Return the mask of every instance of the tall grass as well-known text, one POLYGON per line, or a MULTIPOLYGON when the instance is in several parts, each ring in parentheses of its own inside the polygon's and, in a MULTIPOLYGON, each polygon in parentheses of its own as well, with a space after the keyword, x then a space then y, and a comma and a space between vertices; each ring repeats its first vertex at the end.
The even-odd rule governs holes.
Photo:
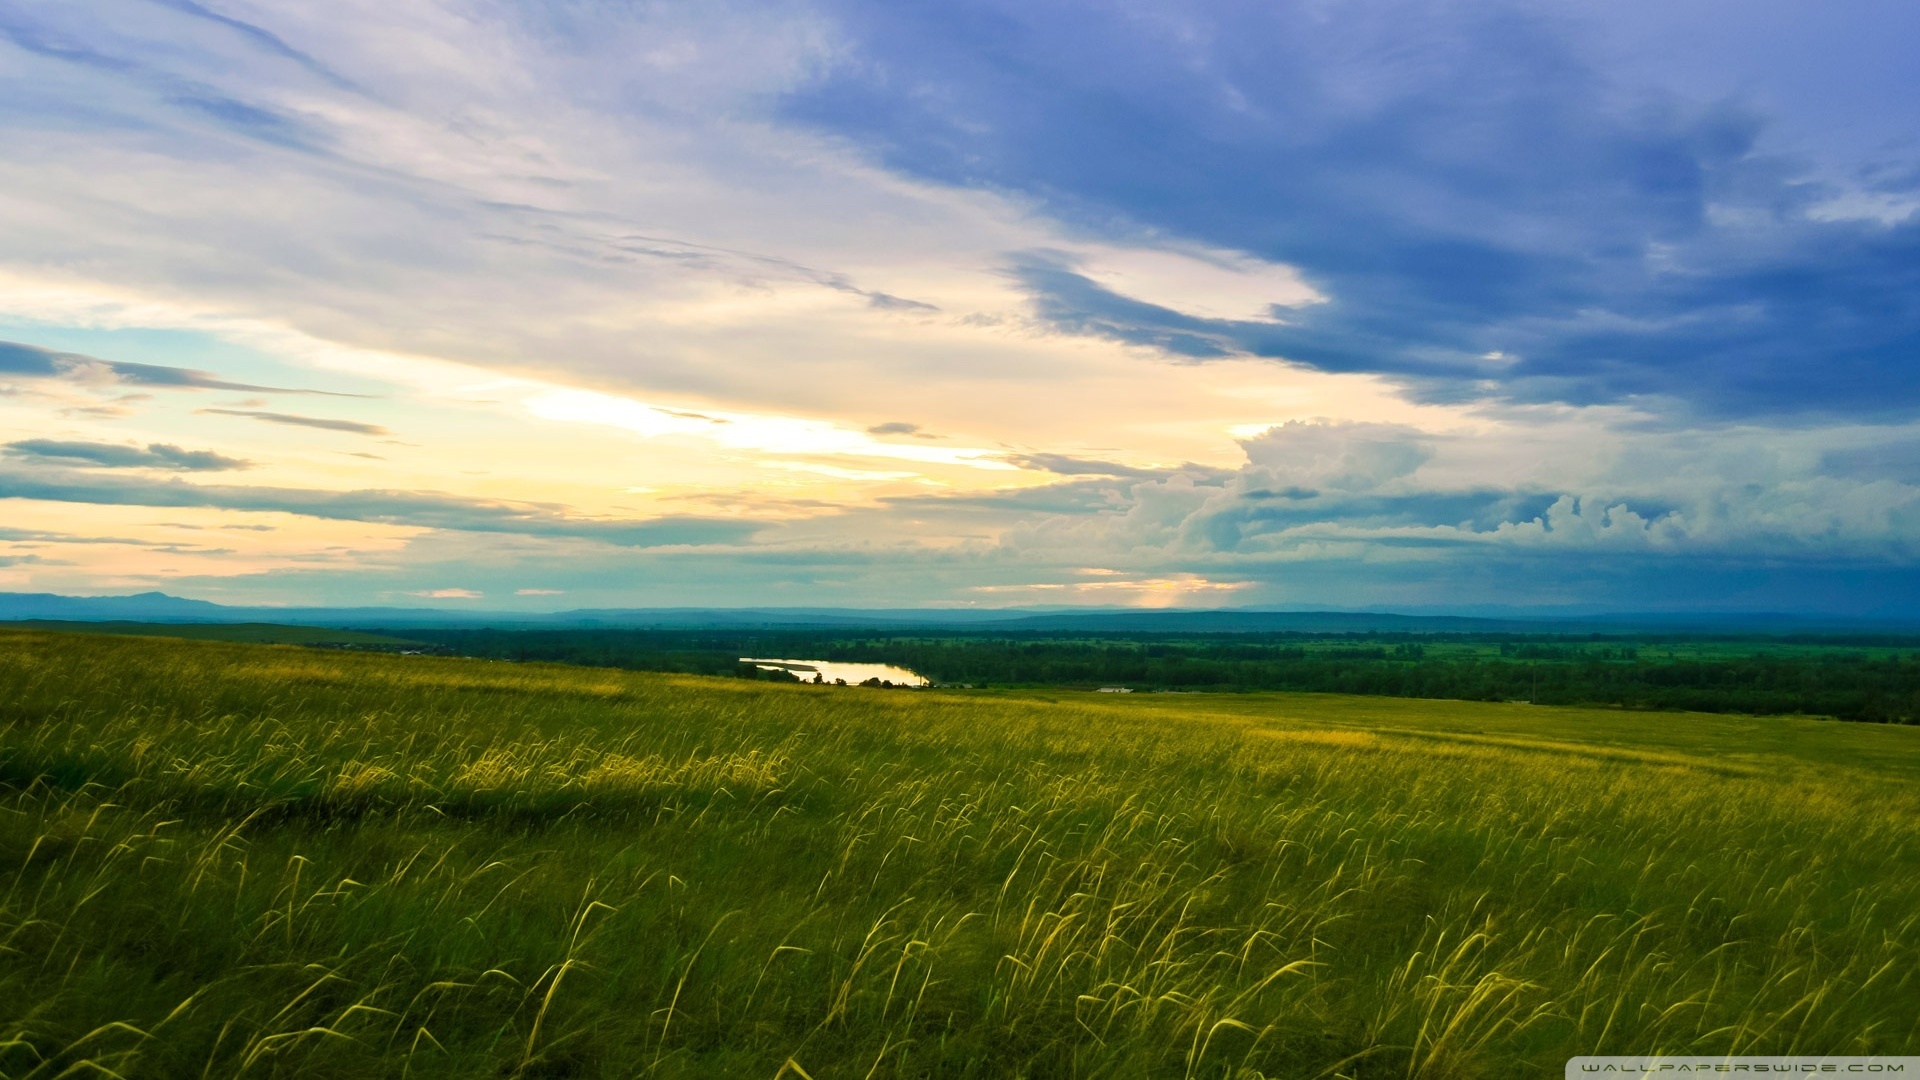
POLYGON ((1368 702, 1326 697, 1092 699, 889 692, 216 644, 12 633, 0 635, 0 1076, 713 1077, 1085 1076, 1430 1078, 1556 1074, 1567 1056, 1589 1053, 1910 1052, 1920 1048, 1920 801, 1904 780, 1920 762, 1920 732, 1882 729, 1870 737, 1800 721, 1502 711, 1502 706, 1368 702))

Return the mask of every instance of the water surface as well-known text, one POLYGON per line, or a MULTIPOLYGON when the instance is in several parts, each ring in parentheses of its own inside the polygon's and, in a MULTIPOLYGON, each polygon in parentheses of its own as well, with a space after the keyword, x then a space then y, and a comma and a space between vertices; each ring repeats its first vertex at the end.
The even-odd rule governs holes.
POLYGON ((841 681, 853 685, 875 678, 898 685, 915 686, 930 686, 929 680, 907 669, 891 665, 872 663, 854 663, 820 660, 774 659, 741 657, 739 662, 752 664, 763 670, 788 670, 803 681, 812 682, 817 673, 826 684, 841 681))

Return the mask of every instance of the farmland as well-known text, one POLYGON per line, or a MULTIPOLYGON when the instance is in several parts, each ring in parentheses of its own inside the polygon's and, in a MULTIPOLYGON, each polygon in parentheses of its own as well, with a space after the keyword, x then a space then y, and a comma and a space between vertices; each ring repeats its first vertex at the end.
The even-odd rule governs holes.
POLYGON ((1095 695, 1062 691, 915 692, 210 642, 0 630, 0 1075, 526 1077, 1466 1077, 1551 1074, 1581 1053, 1912 1052, 1920 1047, 1920 731, 1910 726, 1320 694, 1095 695))

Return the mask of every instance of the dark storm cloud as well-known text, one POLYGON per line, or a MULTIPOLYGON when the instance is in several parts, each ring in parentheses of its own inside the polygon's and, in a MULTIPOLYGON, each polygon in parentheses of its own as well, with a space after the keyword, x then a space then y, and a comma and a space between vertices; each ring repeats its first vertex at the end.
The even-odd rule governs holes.
MULTIPOLYGON (((1330 302, 1280 312, 1280 322, 1204 320, 1115 294, 1061 261, 1023 257, 1010 266, 1044 324, 1146 346, 1195 362, 1233 354, 1283 358, 1330 371, 1384 372, 1431 399, 1503 398, 1588 404, 1660 396, 1720 416, 1835 413, 1893 416, 1920 404, 1920 381, 1908 375, 1920 348, 1920 215, 1840 218, 1827 205, 1840 190, 1760 148, 1767 117, 1737 102, 1694 105, 1611 81, 1552 16, 1505 5, 1410 0, 1382 5, 1166 5, 1139 19, 1070 6, 981 2, 903 6, 850 0, 838 5, 861 58, 788 99, 787 115, 870 145, 891 167, 943 182, 1023 192, 1056 216, 1103 235, 1138 230, 1245 252, 1296 266, 1330 302)), ((1892 162, 1859 181, 1894 202, 1920 195, 1914 171, 1892 162)))

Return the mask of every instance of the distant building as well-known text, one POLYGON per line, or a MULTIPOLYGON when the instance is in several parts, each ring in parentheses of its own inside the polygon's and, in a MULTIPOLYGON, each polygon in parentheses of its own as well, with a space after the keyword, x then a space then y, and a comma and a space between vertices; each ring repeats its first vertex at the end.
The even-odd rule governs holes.
POLYGON ((1129 693, 1133 692, 1131 688, 1125 687, 1113 687, 1100 687, 1094 692, 1103 693, 1129 693))

